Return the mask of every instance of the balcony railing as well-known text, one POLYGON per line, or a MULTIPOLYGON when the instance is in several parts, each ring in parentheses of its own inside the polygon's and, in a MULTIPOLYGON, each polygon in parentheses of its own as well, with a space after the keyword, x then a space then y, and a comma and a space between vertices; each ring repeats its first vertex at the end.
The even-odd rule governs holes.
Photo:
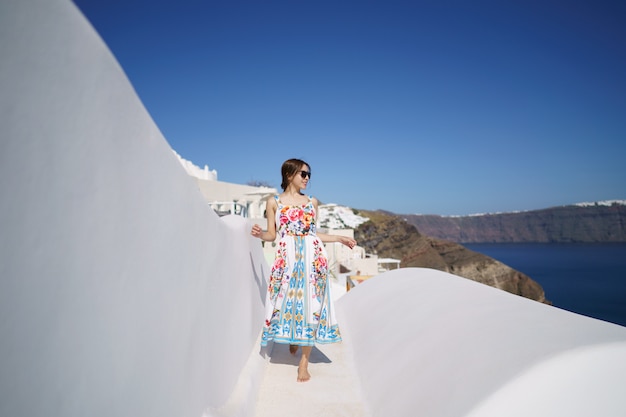
POLYGON ((248 210, 247 206, 236 202, 230 201, 225 202, 210 202, 209 205, 220 217, 226 215, 232 214, 239 215, 245 218, 249 217, 248 216, 248 210))

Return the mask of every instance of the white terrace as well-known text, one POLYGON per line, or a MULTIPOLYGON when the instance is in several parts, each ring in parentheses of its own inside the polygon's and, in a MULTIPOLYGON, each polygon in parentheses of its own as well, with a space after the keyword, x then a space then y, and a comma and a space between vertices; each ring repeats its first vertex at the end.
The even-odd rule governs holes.
POLYGON ((626 329, 538 303, 446 273, 425 269, 398 269, 379 275, 353 289, 336 303, 344 340, 340 345, 316 348, 309 383, 297 384, 291 358, 279 346, 261 352, 258 343, 268 269, 260 243, 249 235, 249 222, 241 216, 218 216, 207 204, 194 181, 185 172, 103 41, 69 0, 1 0, 0 5, 0 372, 0 416, 132 417, 233 416, 415 416, 437 417, 568 416, 624 416, 626 412, 626 329))

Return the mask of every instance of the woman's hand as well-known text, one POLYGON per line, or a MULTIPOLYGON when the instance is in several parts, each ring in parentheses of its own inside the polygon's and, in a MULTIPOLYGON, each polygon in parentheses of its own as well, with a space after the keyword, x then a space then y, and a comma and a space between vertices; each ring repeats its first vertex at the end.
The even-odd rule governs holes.
POLYGON ((342 236, 341 237, 340 235, 339 242, 347 246, 351 249, 356 246, 357 243, 356 240, 348 237, 342 236))
POLYGON ((260 225, 256 224, 255 223, 252 227, 251 231, 251 235, 254 237, 258 238, 262 238, 263 230, 260 225))

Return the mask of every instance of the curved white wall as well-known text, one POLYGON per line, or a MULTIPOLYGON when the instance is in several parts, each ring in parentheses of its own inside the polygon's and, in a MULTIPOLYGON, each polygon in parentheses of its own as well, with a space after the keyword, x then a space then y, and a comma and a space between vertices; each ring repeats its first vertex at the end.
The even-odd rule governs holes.
POLYGON ((240 218, 219 219, 207 205, 193 179, 188 176, 141 103, 114 57, 74 5, 68 0, 3 0, 0 4, 0 360, 0 416, 201 416, 207 407, 217 407, 226 402, 255 345, 261 324, 265 267, 259 241, 251 241, 246 223, 240 218))
POLYGON ((337 310, 345 339, 350 341, 364 393, 374 416, 422 415, 432 417, 566 416, 570 417, 607 416, 623 416, 626 409, 626 398, 622 392, 626 382, 626 328, 575 314, 440 271, 420 268, 407 268, 384 273, 356 287, 338 301, 337 310))

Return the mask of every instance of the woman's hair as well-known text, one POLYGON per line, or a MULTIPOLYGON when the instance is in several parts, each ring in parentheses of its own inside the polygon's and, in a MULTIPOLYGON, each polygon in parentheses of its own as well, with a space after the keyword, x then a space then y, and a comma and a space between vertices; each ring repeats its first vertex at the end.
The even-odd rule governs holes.
POLYGON ((283 191, 286 190, 289 184, 289 180, 305 166, 310 170, 309 164, 302 160, 293 158, 285 161, 281 168, 282 180, 281 187, 283 191))

